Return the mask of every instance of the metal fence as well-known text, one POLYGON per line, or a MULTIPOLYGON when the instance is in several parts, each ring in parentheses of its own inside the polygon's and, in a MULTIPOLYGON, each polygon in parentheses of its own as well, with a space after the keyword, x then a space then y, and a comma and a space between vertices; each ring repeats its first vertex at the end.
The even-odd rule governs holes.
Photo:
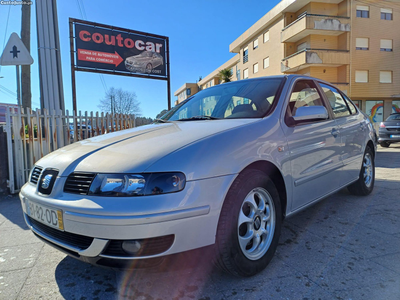
POLYGON ((16 193, 28 179, 30 171, 35 163, 41 158, 47 154, 62 147, 87 138, 125 129, 135 127, 135 115, 110 114, 87 112, 76 114, 74 113, 70 115, 67 109, 65 116, 60 112, 53 111, 51 112, 45 109, 42 111, 38 109, 34 110, 21 108, 15 109, 7 108, 5 130, 7 134, 8 163, 9 175, 8 187, 11 193, 16 193))

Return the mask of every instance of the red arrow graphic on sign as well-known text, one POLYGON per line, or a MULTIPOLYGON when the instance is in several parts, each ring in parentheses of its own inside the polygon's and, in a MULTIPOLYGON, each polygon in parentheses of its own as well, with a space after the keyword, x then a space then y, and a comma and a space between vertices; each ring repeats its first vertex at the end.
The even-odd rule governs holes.
POLYGON ((114 64, 116 68, 123 60, 123 59, 115 50, 115 53, 109 53, 83 49, 78 49, 78 60, 87 61, 98 63, 114 64))

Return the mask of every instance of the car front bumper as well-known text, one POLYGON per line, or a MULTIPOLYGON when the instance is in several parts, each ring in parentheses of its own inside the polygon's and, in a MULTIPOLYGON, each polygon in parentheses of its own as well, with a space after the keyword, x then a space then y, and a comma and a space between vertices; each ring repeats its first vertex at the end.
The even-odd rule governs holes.
POLYGON ((187 182, 184 190, 177 193, 137 197, 93 197, 61 192, 66 178, 61 177, 57 178, 53 191, 48 197, 37 193, 37 186, 30 183, 25 184, 20 193, 20 198, 26 223, 35 234, 41 239, 62 251, 74 257, 90 263, 99 264, 103 261, 125 261, 158 257, 195 249, 214 244, 219 216, 223 201, 230 186, 236 175, 228 175, 219 177, 187 182), (33 202, 62 211, 64 231, 51 228, 27 216, 27 201, 33 202), (161 247, 159 251, 144 252, 139 255, 114 250, 122 241, 139 241, 143 245, 157 245, 161 247))

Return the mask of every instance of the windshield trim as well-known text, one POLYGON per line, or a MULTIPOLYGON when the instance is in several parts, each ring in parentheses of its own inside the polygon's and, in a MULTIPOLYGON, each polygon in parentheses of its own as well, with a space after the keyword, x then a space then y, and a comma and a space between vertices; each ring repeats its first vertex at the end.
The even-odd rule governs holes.
MULTIPOLYGON (((214 118, 210 120, 223 120, 228 119, 226 120, 239 119, 260 119, 264 118, 268 116, 274 112, 280 99, 283 89, 287 79, 287 76, 278 77, 272 76, 270 78, 266 77, 262 78, 247 79, 245 80, 258 81, 264 81, 270 79, 279 79, 281 80, 276 91, 274 99, 271 106, 269 108, 263 115, 259 116, 238 117, 232 118, 226 117, 228 118, 214 118)), ((173 120, 169 120, 170 117, 178 110, 189 101, 193 99, 198 93, 197 93, 184 100, 180 103, 167 112, 162 116, 159 119, 172 122, 173 121, 179 121, 183 119, 173 120)), ((221 85, 217 85, 208 89, 211 89, 219 87, 221 85)), ((185 122, 186 121, 191 118, 185 118, 185 122)), ((199 119, 202 120, 209 120, 207 119, 199 119)))

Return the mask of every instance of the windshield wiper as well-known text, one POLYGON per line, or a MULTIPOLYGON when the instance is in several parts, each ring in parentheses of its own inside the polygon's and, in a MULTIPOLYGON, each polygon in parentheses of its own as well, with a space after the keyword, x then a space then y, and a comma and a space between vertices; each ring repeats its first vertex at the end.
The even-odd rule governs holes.
POLYGON ((218 118, 210 116, 205 116, 206 115, 202 116, 195 116, 188 118, 180 119, 176 121, 187 121, 204 120, 216 120, 221 118, 218 118))
POLYGON ((157 118, 153 120, 155 121, 153 122, 164 123, 169 123, 170 121, 162 119, 157 118))

